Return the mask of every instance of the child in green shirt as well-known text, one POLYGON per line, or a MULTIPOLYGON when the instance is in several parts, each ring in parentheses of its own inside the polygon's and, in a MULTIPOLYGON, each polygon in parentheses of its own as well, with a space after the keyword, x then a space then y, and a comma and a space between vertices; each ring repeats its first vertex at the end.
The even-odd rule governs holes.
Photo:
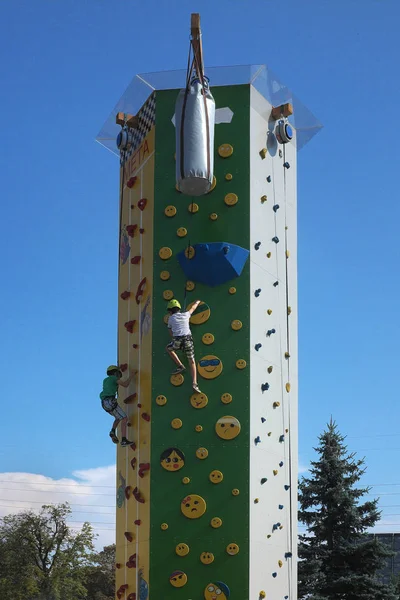
POLYGON ((118 390, 118 386, 128 387, 132 379, 137 374, 132 370, 130 375, 126 380, 122 380, 122 373, 118 366, 112 365, 107 368, 107 376, 103 381, 103 389, 100 396, 102 407, 106 412, 114 416, 114 422, 109 434, 112 441, 115 443, 119 442, 116 432, 117 427, 120 423, 122 433, 121 446, 128 446, 134 443, 126 438, 127 419, 129 418, 119 405, 116 398, 118 390))

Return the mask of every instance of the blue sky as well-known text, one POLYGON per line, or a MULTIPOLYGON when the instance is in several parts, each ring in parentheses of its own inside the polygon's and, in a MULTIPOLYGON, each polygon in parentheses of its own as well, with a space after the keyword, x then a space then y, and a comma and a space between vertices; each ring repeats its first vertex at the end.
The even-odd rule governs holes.
MULTIPOLYGON (((400 450, 398 394, 399 282, 399 206, 396 180, 400 156, 394 127, 400 86, 395 67, 400 9, 397 0, 289 0, 279 5, 268 0, 168 1, 77 0, 51 1, 5 0, 0 7, 0 82, 2 221, 0 252, 2 265, 1 326, 2 403, 0 473, 23 473, 14 480, 25 481, 28 473, 59 479, 77 471, 94 483, 99 472, 114 462, 114 449, 107 437, 109 418, 99 409, 98 394, 105 365, 115 360, 118 163, 113 155, 94 142, 95 135, 135 73, 186 68, 190 12, 201 11, 206 64, 210 66, 266 63, 320 119, 325 128, 299 154, 299 279, 300 463, 305 466, 312 456, 312 446, 331 414, 348 437, 349 448, 366 456, 368 469, 365 483, 398 485, 372 488, 382 499, 386 515, 400 513, 400 478, 397 467, 400 450)), ((10 492, 4 510, 19 497, 20 492, 10 492)), ((112 489, 99 487, 99 503, 104 492, 112 502, 112 489)), ((400 515, 385 520, 400 525, 400 515)))

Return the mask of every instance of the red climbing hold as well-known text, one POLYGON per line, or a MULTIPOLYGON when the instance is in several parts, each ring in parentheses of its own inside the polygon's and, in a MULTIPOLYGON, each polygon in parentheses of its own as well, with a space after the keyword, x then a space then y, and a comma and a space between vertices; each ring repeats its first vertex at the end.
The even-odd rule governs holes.
POLYGON ((131 593, 127 598, 127 600, 136 600, 136 593, 131 593))
POLYGON ((130 447, 134 452, 136 449, 136 444, 135 442, 131 444, 130 447))
POLYGON ((125 323, 124 325, 126 329, 129 333, 133 333, 133 329, 136 322, 137 321, 133 320, 125 323))
POLYGON ((137 393, 133 393, 125 398, 124 403, 124 404, 128 404, 132 402, 136 399, 137 395, 137 393))
POLYGON ((142 417, 146 422, 150 422, 151 417, 150 416, 148 413, 142 413, 142 417))
POLYGON ((145 501, 137 487, 135 487, 133 491, 133 495, 137 502, 141 503, 145 503, 145 501))
POLYGON ((126 185, 127 185, 128 188, 132 188, 136 182, 137 181, 137 177, 135 176, 133 177, 132 177, 128 180, 126 185))
POLYGON ((131 464, 132 469, 135 470, 135 466, 137 461, 136 457, 133 457, 130 464, 131 464))
POLYGON ((139 402, 137 406, 139 407, 137 408, 139 408, 143 407, 142 406, 141 402, 140 404, 139 402))
POLYGON ((145 198, 143 198, 139 200, 137 205, 140 210, 143 211, 147 204, 147 199, 145 198))
POLYGON ((138 470, 139 477, 143 478, 144 477, 144 473, 150 470, 150 463, 140 463, 139 466, 139 472, 138 470))
POLYGON ((121 585, 117 592, 117 596, 119 600, 121 599, 124 594, 125 590, 127 590, 129 586, 126 584, 122 585, 121 585))
POLYGON ((134 524, 138 526, 142 525, 141 524, 141 520, 139 519, 138 519, 134 521, 134 524))
POLYGON ((124 535, 129 542, 132 542, 133 541, 133 537, 131 533, 129 532, 125 532, 124 535))
POLYGON ((136 256, 132 258, 131 259, 131 264, 139 264, 140 260, 141 260, 141 256, 136 256))
POLYGON ((115 565, 117 569, 120 569, 122 565, 120 564, 122 563, 116 563, 116 565, 115 565))
POLYGON ((144 228, 140 228, 139 230, 140 234, 144 234, 145 230, 144 228))
POLYGON ((132 490, 131 486, 126 486, 125 491, 125 496, 127 500, 129 500, 131 491, 132 490))
POLYGON ((131 204, 131 209, 134 209, 135 207, 135 205, 133 204, 131 204))
POLYGON ((128 364, 126 363, 122 364, 119 367, 121 371, 121 372, 125 372, 127 370, 128 366, 128 364))
POLYGON ((137 349, 138 348, 138 344, 134 344, 133 343, 132 348, 137 349))
POLYGON ((137 225, 135 224, 133 225, 127 225, 126 227, 126 231, 129 237, 134 237, 135 232, 137 228, 137 225))
POLYGON ((120 296, 122 300, 125 300, 129 298, 131 294, 129 291, 124 291, 120 296))
POLYGON ((135 298, 137 304, 140 304, 143 294, 144 294, 147 280, 146 277, 142 279, 138 286, 135 298))
POLYGON ((131 555, 128 560, 131 565, 135 568, 136 568, 136 553, 132 555, 131 555))

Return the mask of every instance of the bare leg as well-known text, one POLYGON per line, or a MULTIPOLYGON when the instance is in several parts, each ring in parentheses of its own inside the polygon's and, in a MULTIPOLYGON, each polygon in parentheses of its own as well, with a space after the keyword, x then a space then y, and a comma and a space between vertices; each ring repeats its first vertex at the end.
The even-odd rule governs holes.
POLYGON ((170 356, 173 360, 178 366, 182 367, 184 366, 183 364, 180 360, 178 356, 175 351, 171 350, 168 348, 166 348, 167 351, 170 356))
POLYGON ((119 423, 120 423, 120 419, 117 419, 117 417, 114 421, 111 429, 115 432, 117 428, 119 423))
POLYGON ((194 358, 190 358, 188 362, 189 362, 189 367, 192 378, 193 385, 197 385, 197 373, 196 364, 194 358))

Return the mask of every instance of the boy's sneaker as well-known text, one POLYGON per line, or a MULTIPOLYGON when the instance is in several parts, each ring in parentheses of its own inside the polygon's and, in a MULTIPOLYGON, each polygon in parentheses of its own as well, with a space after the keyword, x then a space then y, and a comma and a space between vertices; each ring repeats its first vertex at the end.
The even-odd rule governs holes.
POLYGON ((113 443, 118 444, 119 442, 118 437, 116 435, 114 430, 111 430, 109 434, 110 437, 113 443))
POLYGON ((192 386, 193 390, 197 393, 201 393, 201 391, 198 385, 199 384, 193 384, 192 386))
POLYGON ((180 374, 186 370, 186 367, 183 365, 182 365, 178 367, 170 374, 175 375, 180 374))
POLYGON ((133 442, 128 440, 126 437, 123 437, 120 443, 120 445, 124 447, 129 446, 132 444, 133 444, 133 442))

